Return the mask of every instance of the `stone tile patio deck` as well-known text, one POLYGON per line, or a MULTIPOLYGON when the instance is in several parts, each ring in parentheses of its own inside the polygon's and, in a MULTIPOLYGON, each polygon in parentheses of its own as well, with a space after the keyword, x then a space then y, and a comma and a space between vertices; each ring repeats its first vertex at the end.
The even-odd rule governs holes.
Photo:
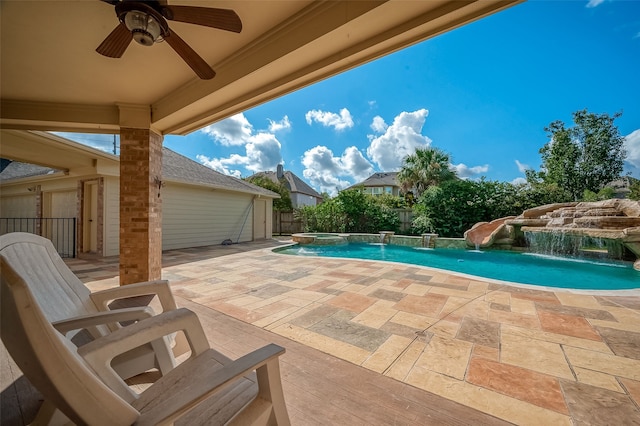
MULTIPOLYGON (((175 295, 190 307, 208 308, 388 377, 515 424, 640 424, 640 291, 588 294, 583 292, 551 291, 499 284, 420 267, 388 263, 281 255, 270 251, 278 242, 168 251, 163 258, 163 278, 170 279, 175 295)), ((68 262, 77 274, 94 289, 117 285, 117 258, 91 262, 73 259, 68 262)), ((368 419, 365 424, 387 424, 385 419, 368 419)), ((302 414, 294 412, 293 419, 304 425, 302 414)))

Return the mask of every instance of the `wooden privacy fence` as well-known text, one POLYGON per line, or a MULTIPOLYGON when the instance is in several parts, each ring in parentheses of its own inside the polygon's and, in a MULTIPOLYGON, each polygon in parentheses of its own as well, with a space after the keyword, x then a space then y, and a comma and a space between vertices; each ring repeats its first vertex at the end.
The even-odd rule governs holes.
POLYGON ((274 210, 273 213, 272 229, 272 233, 277 235, 298 233, 303 232, 302 225, 302 221, 294 218, 294 214, 293 211, 278 211, 274 210))
POLYGON ((393 209, 398 213, 400 220, 400 233, 404 233, 410 231, 413 217, 413 211, 410 209, 393 209))
MULTIPOLYGON (((273 235, 286 235, 303 232, 302 222, 299 219, 295 219, 293 211, 279 211, 273 210, 272 231, 273 235)), ((410 209, 393 209, 398 213, 400 220, 400 233, 408 232, 411 228, 411 224, 413 216, 413 211, 410 209)))

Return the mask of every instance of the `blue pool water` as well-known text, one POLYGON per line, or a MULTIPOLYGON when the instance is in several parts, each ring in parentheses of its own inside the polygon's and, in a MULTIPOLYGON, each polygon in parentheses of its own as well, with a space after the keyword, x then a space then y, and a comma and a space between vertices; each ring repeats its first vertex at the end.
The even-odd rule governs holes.
POLYGON ((634 270, 630 262, 608 262, 597 260, 552 257, 532 254, 506 251, 483 251, 448 249, 427 249, 377 244, 351 243, 346 245, 336 246, 292 246, 276 251, 279 253, 308 256, 321 256, 389 261, 426 266, 469 274, 477 276, 518 283, 564 288, 602 290, 636 289, 640 287, 640 271, 634 270))

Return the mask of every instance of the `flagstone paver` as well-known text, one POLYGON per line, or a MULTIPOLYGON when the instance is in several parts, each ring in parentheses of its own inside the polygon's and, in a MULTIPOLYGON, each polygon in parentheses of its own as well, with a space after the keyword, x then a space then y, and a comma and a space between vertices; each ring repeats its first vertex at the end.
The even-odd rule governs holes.
POLYGON ((539 373, 526 369, 480 358, 472 358, 466 378, 468 382, 502 393, 563 414, 568 414, 568 410, 561 390, 559 381, 556 377, 539 373), (512 380, 515 376, 519 380, 512 380))
MULTIPOLYGON (((163 258, 163 277, 170 279, 175 293, 184 298, 386 376, 517 424, 586 424, 591 425, 640 424, 640 289, 622 292, 587 292, 543 289, 512 285, 408 265, 357 260, 286 256, 270 252, 279 243, 268 241, 263 243, 168 251, 163 258)), ((117 285, 117 258, 88 261, 74 259, 67 261, 77 274, 94 289, 117 285)))

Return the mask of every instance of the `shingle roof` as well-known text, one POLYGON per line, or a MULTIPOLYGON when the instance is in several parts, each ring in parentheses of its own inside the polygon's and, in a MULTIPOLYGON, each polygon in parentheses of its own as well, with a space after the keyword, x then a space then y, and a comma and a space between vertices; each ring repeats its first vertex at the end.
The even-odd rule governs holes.
MULTIPOLYGON (((288 171, 284 171, 283 174, 284 183, 288 190, 292 193, 299 193, 319 198, 323 196, 316 191, 305 182, 292 172, 288 171)), ((276 183, 278 183, 277 172, 271 171, 267 171, 263 172, 258 172, 250 177, 255 177, 260 176, 265 177, 271 180, 276 183)))
POLYGON ((359 186, 371 187, 388 186, 393 186, 400 187, 399 183, 397 180, 397 172, 379 172, 373 174, 363 181, 352 186, 352 187, 359 186))
MULTIPOLYGON (((163 179, 184 183, 205 185, 227 190, 279 198, 279 195, 273 192, 231 176, 225 175, 198 163, 171 150, 163 147, 163 179)), ((35 176, 43 176, 59 171, 57 170, 28 163, 10 162, 0 174, 0 180, 4 181, 35 176)))
POLYGON ((51 174, 60 171, 55 169, 31 164, 14 161, 11 161, 0 173, 0 181, 10 181, 8 180, 51 174))
POLYGON ((210 168, 200 164, 167 148, 163 148, 163 179, 177 181, 185 183, 191 183, 209 185, 213 186, 217 188, 262 195, 279 198, 279 195, 271 191, 237 178, 220 173, 210 168))

